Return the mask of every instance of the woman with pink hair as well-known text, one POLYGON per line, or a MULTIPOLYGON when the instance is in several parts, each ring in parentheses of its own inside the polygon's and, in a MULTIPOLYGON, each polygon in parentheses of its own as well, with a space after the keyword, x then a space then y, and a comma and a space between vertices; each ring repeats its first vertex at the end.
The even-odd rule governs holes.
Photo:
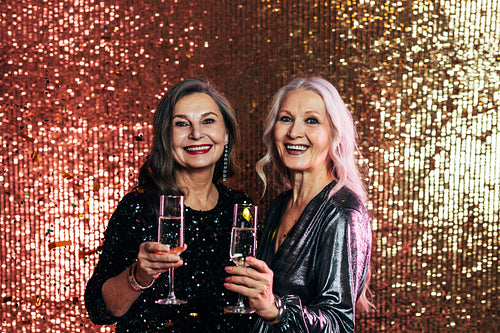
POLYGON ((257 164, 257 172, 267 186, 266 167, 273 165, 290 189, 280 194, 272 203, 259 244, 257 258, 248 258, 249 267, 225 267, 228 274, 225 285, 227 289, 247 296, 251 306, 259 317, 253 329, 254 332, 354 332, 356 308, 367 311, 371 305, 366 297, 370 275, 370 259, 372 238, 369 218, 365 208, 367 196, 356 162, 356 131, 352 117, 334 86, 323 78, 313 77, 295 79, 276 93, 266 120, 264 139, 268 152, 257 164))

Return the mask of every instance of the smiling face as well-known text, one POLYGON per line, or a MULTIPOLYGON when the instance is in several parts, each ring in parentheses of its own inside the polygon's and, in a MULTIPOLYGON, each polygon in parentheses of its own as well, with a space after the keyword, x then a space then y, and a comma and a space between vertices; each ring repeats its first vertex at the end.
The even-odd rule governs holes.
POLYGON ((213 169, 223 153, 225 143, 228 138, 226 131, 223 117, 215 101, 209 95, 202 93, 195 93, 187 96, 180 99, 175 106, 173 111, 172 130, 173 155, 176 163, 185 169, 213 169))
POLYGON ((291 172, 329 172, 329 149, 332 138, 332 130, 327 117, 325 105, 321 96, 311 90, 299 89, 288 93, 284 100, 278 113, 276 123, 274 129, 274 142, 280 158, 285 167, 291 172))

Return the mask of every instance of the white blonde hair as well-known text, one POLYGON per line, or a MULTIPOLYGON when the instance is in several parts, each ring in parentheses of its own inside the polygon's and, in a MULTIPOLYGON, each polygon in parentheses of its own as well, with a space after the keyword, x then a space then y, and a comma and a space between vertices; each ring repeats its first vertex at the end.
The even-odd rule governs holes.
POLYGON ((264 170, 268 164, 273 163, 279 173, 289 185, 291 181, 290 175, 287 169, 280 160, 274 141, 273 132, 281 106, 287 95, 294 90, 303 89, 317 93, 324 101, 327 117, 332 130, 333 136, 329 151, 333 173, 338 183, 331 189, 330 196, 345 186, 355 193, 365 204, 367 200, 367 193, 359 171, 356 154, 360 155, 356 140, 357 136, 354 122, 351 114, 334 86, 330 82, 320 77, 316 76, 308 78, 302 77, 296 78, 282 88, 274 95, 269 112, 266 117, 265 122, 266 126, 263 137, 263 141, 267 147, 266 155, 256 163, 257 173, 264 183, 264 194, 267 187, 267 178, 264 170))

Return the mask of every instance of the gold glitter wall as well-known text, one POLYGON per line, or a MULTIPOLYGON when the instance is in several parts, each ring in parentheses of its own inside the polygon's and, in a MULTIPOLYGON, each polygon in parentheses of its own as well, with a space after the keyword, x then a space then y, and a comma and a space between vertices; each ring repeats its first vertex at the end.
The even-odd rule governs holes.
MULTIPOLYGON (((131 189, 150 143, 152 113, 164 91, 182 78, 201 76, 211 79, 235 106, 242 129, 241 159, 242 173, 230 183, 257 199, 262 188, 252 167, 264 151, 261 142, 263 118, 272 93, 298 74, 319 74, 334 82, 357 118, 364 161, 368 169, 370 201, 374 233, 372 286, 376 311, 357 317, 358 332, 494 332, 499 330, 499 289, 500 133, 499 129, 500 71, 500 4, 497 0, 381 1, 202 0, 96 1, 4 0, 0 2, 0 238, 1 332, 110 332, 112 327, 96 327, 87 319, 82 293, 99 255, 99 244, 108 219, 121 197, 131 189)), ((275 181, 262 202, 263 207, 280 190, 275 181)))

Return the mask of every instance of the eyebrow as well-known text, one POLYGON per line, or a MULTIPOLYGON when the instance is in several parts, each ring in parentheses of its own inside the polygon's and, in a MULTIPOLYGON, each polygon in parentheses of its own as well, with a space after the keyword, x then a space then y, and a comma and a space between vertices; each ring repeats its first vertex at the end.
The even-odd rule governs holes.
MULTIPOLYGON (((315 114, 313 115, 321 116, 321 112, 317 110, 313 109, 309 110, 307 110, 303 113, 306 115, 315 114)), ((287 109, 282 109, 284 108, 280 109, 279 108, 278 114, 282 113, 283 112, 290 113, 292 112, 287 109)))
MULTIPOLYGON (((201 115, 201 119, 202 118, 212 115, 218 118, 219 118, 218 114, 214 112, 210 111, 208 112, 206 112, 201 115)), ((180 118, 187 119, 187 116, 182 114, 178 115, 174 115, 173 118, 179 117, 180 118)))

